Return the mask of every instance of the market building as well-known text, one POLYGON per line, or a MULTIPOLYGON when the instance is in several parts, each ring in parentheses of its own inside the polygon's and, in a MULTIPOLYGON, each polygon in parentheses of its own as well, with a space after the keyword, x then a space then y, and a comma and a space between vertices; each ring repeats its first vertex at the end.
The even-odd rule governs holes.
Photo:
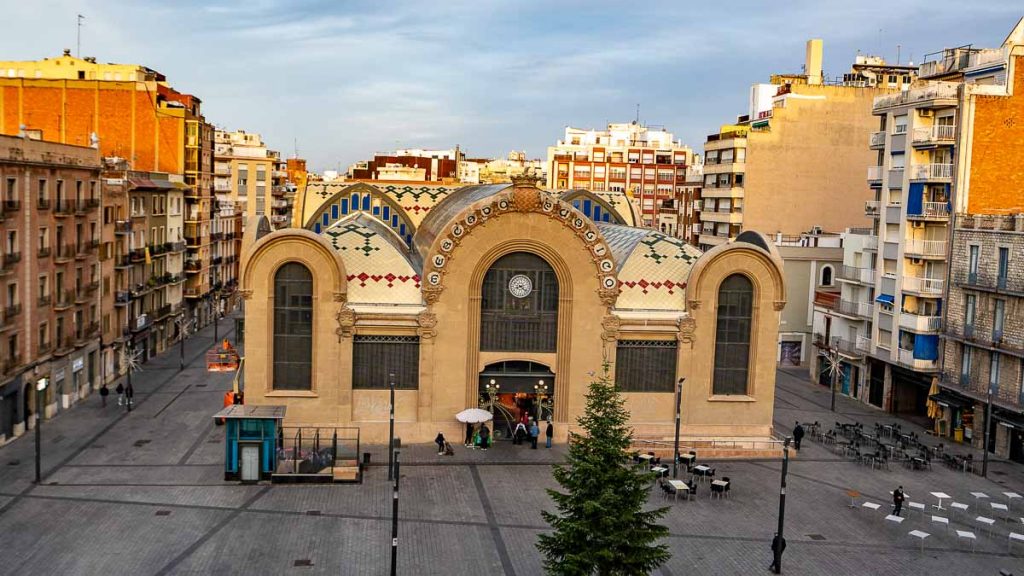
POLYGON ((296 202, 296 227, 272 232, 269 226, 249 227, 244 238, 241 293, 245 301, 247 348, 264 351, 247 357, 244 369, 247 405, 286 406, 286 426, 358 427, 362 442, 379 443, 388 439, 389 383, 396 384, 396 432, 405 442, 430 442, 439 431, 460 440, 465 430, 453 416, 464 408, 485 406, 496 411, 496 433, 503 433, 503 420, 525 411, 553 419, 557 440, 564 441, 583 410, 588 383, 606 362, 625 397, 636 437, 664 439, 673 437, 676 382, 683 378, 681 419, 683 438, 772 439, 777 326, 786 298, 781 259, 771 243, 753 231, 703 254, 685 241, 639 226, 638 213, 624 192, 544 191, 533 177, 518 177, 510 184, 447 187, 435 182, 309 182, 296 202))

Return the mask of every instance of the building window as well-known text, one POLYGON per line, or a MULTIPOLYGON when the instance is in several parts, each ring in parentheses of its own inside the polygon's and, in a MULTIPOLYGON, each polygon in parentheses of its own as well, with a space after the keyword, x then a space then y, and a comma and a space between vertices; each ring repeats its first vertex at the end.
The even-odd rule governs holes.
POLYGON ((719 289, 718 300, 713 389, 714 395, 743 395, 748 393, 748 383, 754 290, 751 280, 742 274, 734 274, 725 279, 719 289))
POLYGON ((828 265, 822 267, 821 272, 820 286, 833 286, 833 267, 828 265))
POLYGON ((991 354, 989 376, 989 389, 993 395, 998 395, 999 383, 1000 354, 993 351, 991 354))
POLYGON ((615 381, 616 387, 623 392, 674 392, 675 388, 677 361, 677 341, 622 340, 618 342, 616 353, 615 381))
POLYGON ((284 264, 277 272, 274 281, 274 371, 273 388, 277 390, 311 390, 312 340, 312 322, 313 318, 312 301, 313 282, 311 273, 304 265, 294 262, 284 264))
POLYGON ((965 385, 969 384, 972 360, 972 353, 973 349, 964 343, 962 354, 960 376, 960 381, 961 385, 965 385))
POLYGON ((353 389, 372 389, 383 390, 388 389, 393 375, 396 389, 414 390, 418 388, 419 362, 419 338, 414 336, 379 336, 366 335, 353 337, 352 382, 353 389))
POLYGON ((969 248, 969 271, 971 283, 976 282, 978 270, 980 247, 977 245, 971 245, 969 248))
POLYGON ((545 260, 533 254, 522 252, 515 252, 502 257, 496 261, 488 271, 483 282, 481 308, 481 351, 519 351, 554 352, 556 348, 559 288, 556 274, 545 260))
POLYGON ((973 326, 975 318, 976 300, 975 295, 969 294, 965 296, 965 317, 964 324, 966 337, 971 335, 973 331, 973 326))
POLYGON ((1005 307, 1006 301, 1002 299, 997 299, 994 301, 993 316, 993 341, 997 343, 1002 339, 1004 325, 1005 307))
POLYGON ((998 247, 998 286, 1001 288, 1005 288, 1008 275, 1009 248, 1005 247, 998 247))

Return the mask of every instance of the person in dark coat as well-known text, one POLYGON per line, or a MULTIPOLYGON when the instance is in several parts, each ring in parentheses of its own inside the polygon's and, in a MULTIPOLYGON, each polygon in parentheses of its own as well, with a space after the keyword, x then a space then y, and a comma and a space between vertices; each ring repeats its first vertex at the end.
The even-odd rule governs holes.
POLYGON ((483 450, 487 450, 489 446, 489 441, 490 433, 489 429, 486 424, 481 424, 479 433, 480 437, 480 445, 483 450))
POLYGON ((893 504, 894 506, 893 515, 900 516, 903 503, 906 497, 902 486, 899 486, 893 493, 893 504))
POLYGON ((784 538, 780 538, 778 533, 776 533, 772 541, 771 548, 773 554, 772 559, 772 563, 769 568, 772 571, 776 573, 781 573, 780 567, 777 561, 785 550, 786 546, 786 541, 784 538))
POLYGON ((468 448, 473 446, 473 439, 474 435, 473 428, 473 424, 467 422, 466 426, 466 430, 465 445, 468 448))
POLYGON ((109 389, 105 383, 101 387, 99 392, 101 397, 101 403, 102 407, 105 407, 107 402, 107 398, 109 394, 109 389))
POLYGON ((804 429, 798 421, 793 431, 794 445, 796 450, 800 451, 801 441, 804 435, 804 429))
POLYGON ((437 444, 438 448, 438 455, 443 455, 444 453, 445 438, 442 432, 439 432, 435 439, 435 443, 437 444))
POLYGON ((536 450, 539 435, 540 431, 536 420, 532 420, 529 431, 531 442, 531 448, 536 450))
POLYGON ((547 422, 545 437, 546 435, 546 448, 551 448, 552 446, 553 429, 553 425, 550 419, 547 422))
POLYGON ((527 427, 521 422, 517 422, 513 435, 513 444, 517 445, 521 445, 524 439, 527 435, 527 427))

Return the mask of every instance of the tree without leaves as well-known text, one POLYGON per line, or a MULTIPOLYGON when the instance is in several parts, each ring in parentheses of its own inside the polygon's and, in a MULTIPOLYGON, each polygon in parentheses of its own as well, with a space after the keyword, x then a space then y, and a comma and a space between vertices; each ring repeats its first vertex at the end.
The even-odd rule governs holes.
POLYGON ((590 383, 585 412, 577 421, 585 434, 571 433, 567 464, 554 466, 553 475, 565 492, 547 490, 558 510, 558 514, 542 511, 543 518, 553 529, 552 533, 539 535, 538 548, 545 557, 544 566, 549 574, 564 576, 608 576, 648 574, 671 557, 666 545, 656 543, 668 534, 668 529, 656 523, 669 509, 643 510, 655 475, 641 471, 632 461, 629 454, 632 431, 627 426, 629 416, 621 396, 608 377, 608 365, 605 364, 602 375, 590 383))

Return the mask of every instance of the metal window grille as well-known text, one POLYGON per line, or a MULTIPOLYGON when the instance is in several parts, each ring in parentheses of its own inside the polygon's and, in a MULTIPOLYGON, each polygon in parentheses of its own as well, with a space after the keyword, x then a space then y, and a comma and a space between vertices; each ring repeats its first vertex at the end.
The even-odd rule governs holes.
POLYGON ((291 261, 282 266, 275 275, 273 378, 273 388, 280 390, 311 390, 313 312, 312 307, 312 275, 304 265, 291 261))
POLYGON ((366 335, 353 337, 353 389, 389 389, 390 374, 394 374, 396 389, 413 390, 418 389, 419 363, 419 338, 415 336, 396 336, 366 335))
POLYGON ((552 352, 556 350, 559 288, 557 277, 550 265, 540 257, 529 253, 512 253, 497 260, 485 276, 482 291, 481 314, 481 351, 519 351, 552 352), (516 275, 525 275, 533 285, 531 293, 523 298, 514 297, 509 290, 509 280, 516 275))
POLYGON ((739 274, 732 274, 721 284, 718 296, 717 321, 713 389, 713 393, 719 395, 743 395, 748 393, 748 386, 752 309, 754 292, 752 283, 747 277, 739 274))
POLYGON ((617 345, 616 355, 615 378, 616 387, 622 392, 673 392, 676 378, 677 358, 677 342, 673 340, 620 340, 617 345))

